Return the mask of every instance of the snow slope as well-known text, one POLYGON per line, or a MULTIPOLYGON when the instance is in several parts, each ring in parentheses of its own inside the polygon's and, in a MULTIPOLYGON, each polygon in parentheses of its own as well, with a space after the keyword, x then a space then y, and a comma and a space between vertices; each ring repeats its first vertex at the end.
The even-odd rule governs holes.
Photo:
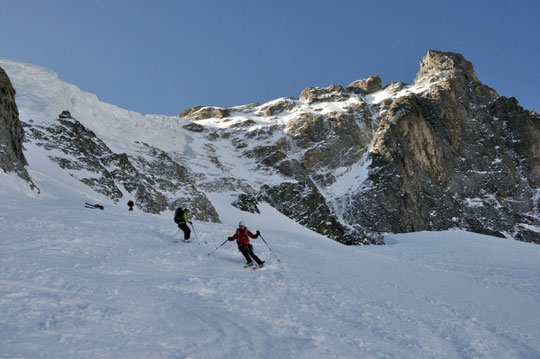
POLYGON ((151 215, 114 205, 62 171, 31 146, 27 150, 30 173, 43 193, 37 197, 18 178, 0 172, 0 357, 13 358, 532 358, 540 358, 540 246, 457 231, 386 236, 387 246, 346 247, 299 226, 268 206, 261 206, 262 214, 245 214, 232 207, 227 193, 212 196, 224 224, 194 222, 197 243, 172 243, 176 229, 170 214, 151 215), (259 239, 253 240, 256 253, 268 264, 260 271, 242 269, 243 259, 233 243, 228 243, 208 257, 234 230, 238 221, 243 219, 251 230, 259 229, 273 252, 259 239), (104 203, 104 211, 83 208, 84 201, 104 203))
POLYGON ((35 121, 46 119, 56 119, 62 111, 67 110, 85 126, 94 132, 112 148, 121 152, 125 145, 129 145, 136 141, 141 141, 165 151, 183 151, 186 144, 184 133, 181 128, 186 122, 176 117, 157 115, 143 115, 136 112, 123 109, 113 105, 99 101, 97 97, 59 79, 57 74, 45 68, 0 58, 0 67, 5 70, 17 92, 16 99, 21 119, 26 122, 31 119, 35 121))

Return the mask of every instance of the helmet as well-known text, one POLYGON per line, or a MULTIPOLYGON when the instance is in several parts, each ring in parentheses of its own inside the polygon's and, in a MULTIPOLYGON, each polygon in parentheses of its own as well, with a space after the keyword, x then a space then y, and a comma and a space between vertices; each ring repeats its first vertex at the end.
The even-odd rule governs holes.
POLYGON ((190 213, 190 210, 188 209, 183 210, 188 213, 190 213))
POLYGON ((239 222, 239 227, 245 227, 245 223, 242 221, 239 222))

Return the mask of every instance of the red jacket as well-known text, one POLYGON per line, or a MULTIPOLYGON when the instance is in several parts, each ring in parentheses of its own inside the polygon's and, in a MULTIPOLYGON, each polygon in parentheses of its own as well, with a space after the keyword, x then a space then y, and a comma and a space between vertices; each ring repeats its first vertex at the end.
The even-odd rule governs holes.
POLYGON ((231 237, 230 238, 231 242, 233 240, 237 240, 237 243, 239 246, 243 244, 248 244, 249 242, 249 237, 253 238, 257 238, 258 237, 246 228, 245 226, 243 230, 239 228, 237 229, 235 234, 231 237))

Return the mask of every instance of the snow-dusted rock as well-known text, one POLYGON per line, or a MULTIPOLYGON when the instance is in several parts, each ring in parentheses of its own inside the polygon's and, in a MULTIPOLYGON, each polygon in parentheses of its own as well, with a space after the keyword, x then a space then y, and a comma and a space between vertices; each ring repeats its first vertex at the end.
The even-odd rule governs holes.
POLYGON ((76 118, 60 117, 54 121, 27 124, 27 141, 33 143, 47 151, 49 159, 56 163, 73 177, 79 180, 98 192, 117 202, 126 198, 133 198, 136 206, 146 212, 159 213, 180 205, 194 207, 193 213, 198 219, 210 221, 219 221, 218 216, 206 197, 195 188, 193 179, 188 169, 175 161, 166 153, 147 144, 138 142, 134 143, 131 153, 115 153, 92 131, 83 126, 76 118), (196 210, 202 207, 206 210, 196 210))
POLYGON ((213 118, 223 118, 229 116, 229 110, 221 108, 209 106, 195 106, 179 114, 179 117, 186 118, 192 120, 204 119, 213 118))
POLYGON ((299 99, 307 104, 311 104, 319 102, 332 101, 340 101, 346 99, 348 95, 347 91, 343 87, 339 85, 332 85, 326 88, 316 87, 308 87, 303 90, 300 95, 299 99))
POLYGON ((368 77, 370 78, 355 81, 347 86, 347 89, 351 89, 361 91, 362 93, 369 94, 377 91, 382 88, 382 82, 381 78, 377 75, 373 76, 368 77))

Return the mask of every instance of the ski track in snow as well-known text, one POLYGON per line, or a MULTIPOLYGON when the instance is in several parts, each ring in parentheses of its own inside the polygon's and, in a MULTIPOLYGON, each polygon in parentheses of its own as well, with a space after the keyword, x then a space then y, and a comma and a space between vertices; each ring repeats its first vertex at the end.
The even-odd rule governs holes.
POLYGON ((67 199, 34 199, 4 192, 0 208, 1 237, 0 251, 0 357, 81 358, 309 358, 537 358, 540 353, 540 295, 540 246, 457 231, 387 236, 388 246, 346 247, 300 227, 275 214, 267 220, 271 207, 264 207, 262 216, 250 215, 247 220, 249 228, 258 228, 281 261, 277 261, 260 239, 253 240, 255 251, 268 265, 260 271, 243 270, 244 260, 233 242, 227 243, 210 256, 207 255, 234 232, 236 212, 222 215, 229 223, 219 224, 195 222, 196 235, 194 243, 172 243, 176 229, 169 214, 160 216, 124 211, 122 207, 106 203, 104 211, 83 208, 84 200, 75 195, 67 199))

